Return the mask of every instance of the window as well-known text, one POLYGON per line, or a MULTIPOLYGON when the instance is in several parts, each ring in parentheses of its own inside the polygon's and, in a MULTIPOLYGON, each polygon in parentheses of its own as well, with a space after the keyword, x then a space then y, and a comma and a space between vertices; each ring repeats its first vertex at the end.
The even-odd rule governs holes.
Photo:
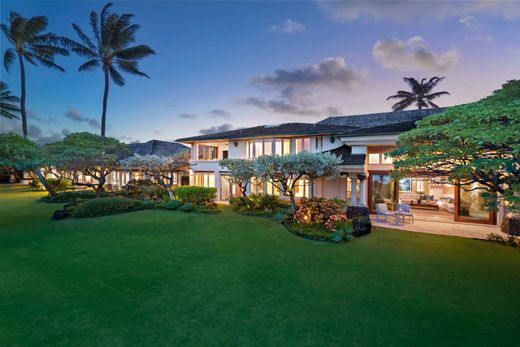
POLYGON ((263 140, 257 140, 255 143, 255 150, 254 157, 257 158, 263 155, 263 140))
POLYGON ((393 162, 393 158, 391 157, 387 157, 386 154, 382 154, 382 163, 385 164, 392 164, 393 162))
POLYGON ((247 144, 247 158, 251 159, 254 158, 254 142, 252 141, 248 141, 247 144))
MULTIPOLYGON (((347 177, 347 181, 346 179, 347 184, 346 195, 347 199, 351 199, 352 197, 352 181, 350 177, 347 177)), ((360 199, 360 180, 356 180, 356 198, 358 202, 360 199)))
POLYGON ((295 139, 295 154, 305 151, 309 152, 310 150, 310 138, 297 138, 299 139, 295 139))
POLYGON ((227 159, 228 157, 228 150, 223 150, 222 155, 223 159, 227 159))
POLYGON ((296 183, 294 187, 294 188, 295 197, 309 197, 310 191, 310 184, 309 180, 306 178, 300 178, 296 183))
POLYGON ((217 160, 218 158, 218 147, 214 146, 204 145, 198 145, 198 160, 217 160))
POLYGON ((272 139, 265 139, 264 142, 263 154, 266 155, 272 155, 272 139))
POLYGON ((369 159, 369 164, 380 164, 380 154, 378 153, 370 153, 369 156, 368 161, 369 159))
POLYGON ((284 139, 283 142, 283 155, 289 155, 291 152, 291 140, 289 139, 284 139))
POLYGON ((207 187, 215 187, 215 175, 211 173, 196 173, 195 176, 195 184, 196 186, 207 187))
POLYGON ((311 143, 310 138, 304 138, 303 141, 303 150, 309 152, 310 152, 311 148, 311 143))

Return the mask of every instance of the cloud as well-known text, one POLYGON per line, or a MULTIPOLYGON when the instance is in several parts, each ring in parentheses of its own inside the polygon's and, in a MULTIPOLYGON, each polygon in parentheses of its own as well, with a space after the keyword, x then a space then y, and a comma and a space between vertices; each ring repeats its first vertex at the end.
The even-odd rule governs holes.
POLYGON ((70 133, 71 135, 71 130, 66 128, 63 128, 61 132, 63 137, 65 137, 69 135, 70 133))
POLYGON ((70 109, 65 112, 65 116, 72 120, 76 122, 85 123, 89 124, 92 128, 100 128, 100 123, 97 119, 84 117, 80 112, 79 110, 75 109, 70 109))
POLYGON ((263 98, 257 97, 249 97, 242 100, 242 103, 253 106, 271 112, 285 114, 290 114, 304 116, 323 116, 336 115, 342 112, 336 107, 329 106, 319 110, 299 105, 291 102, 292 101, 281 99, 267 100, 263 98))
POLYGON ((520 3, 513 1, 502 1, 498 0, 494 1, 485 0, 465 1, 399 1, 389 0, 367 1, 331 1, 319 0, 318 5, 331 19, 344 22, 350 22, 368 17, 377 20, 385 20, 399 23, 440 21, 447 18, 460 18, 471 15, 478 14, 489 16, 500 17, 511 20, 520 17, 520 3))
POLYGON ((343 57, 337 57, 335 58, 327 58, 319 63, 291 70, 279 69, 272 74, 268 75, 258 75, 252 77, 251 82, 258 85, 269 85, 285 87, 286 86, 312 86, 343 87, 348 89, 355 84, 365 81, 366 76, 366 72, 354 68, 348 67, 343 57))
MULTIPOLYGON (((69 130, 64 128, 61 132, 45 131, 36 125, 28 124, 28 138, 33 141, 39 144, 52 143, 61 140, 65 130, 69 130)), ((14 119, 3 119, 0 123, 0 133, 7 133, 11 132, 17 134, 21 136, 22 132, 21 121, 14 119)))
POLYGON ((177 116, 178 118, 191 119, 197 119, 198 117, 198 115, 191 113, 182 113, 177 116))
POLYGON ((219 126, 213 126, 209 128, 199 130, 199 133, 202 134, 209 134, 223 132, 229 131, 234 129, 234 127, 232 124, 226 123, 219 126))
POLYGON ((458 62, 458 53, 455 49, 451 49, 443 53, 438 53, 431 51, 421 36, 415 36, 405 42, 399 39, 395 38, 385 41, 378 41, 374 44, 372 52, 375 59, 386 68, 391 69, 396 69, 401 71, 418 70, 423 70, 431 72, 444 72, 458 62))
POLYGON ((43 118, 39 117, 35 112, 31 110, 27 110, 26 114, 28 118, 34 119, 35 120, 41 122, 43 121, 43 118))
POLYGON ((303 32, 307 29, 306 28, 303 24, 297 22, 290 19, 286 19, 283 23, 279 24, 274 24, 269 27, 270 31, 275 32, 280 32, 288 34, 298 32, 303 32))
POLYGON ((231 114, 228 112, 222 109, 213 109, 213 110, 209 112, 210 116, 216 118, 229 119, 231 118, 231 114))

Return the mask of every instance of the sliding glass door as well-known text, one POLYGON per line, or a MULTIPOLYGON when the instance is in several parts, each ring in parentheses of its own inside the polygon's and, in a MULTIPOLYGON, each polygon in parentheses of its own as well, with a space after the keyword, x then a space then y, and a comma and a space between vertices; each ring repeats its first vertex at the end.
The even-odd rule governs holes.
POLYGON ((396 184, 388 172, 370 172, 368 183, 369 203, 369 209, 371 213, 375 213, 375 205, 379 203, 386 203, 390 211, 394 208, 394 204, 397 198, 396 193, 396 184))

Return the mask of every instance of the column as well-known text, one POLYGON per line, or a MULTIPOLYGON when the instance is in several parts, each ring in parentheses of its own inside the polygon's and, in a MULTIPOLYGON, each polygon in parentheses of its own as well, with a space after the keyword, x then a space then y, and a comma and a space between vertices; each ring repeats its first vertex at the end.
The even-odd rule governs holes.
POLYGON ((219 171, 214 171, 215 188, 217 189, 216 194, 216 200, 220 200, 222 199, 221 192, 221 176, 219 171))
POLYGON ((358 179, 356 174, 349 174, 349 176, 351 180, 351 197, 350 204, 353 205, 357 205, 357 179, 358 179))
POLYGON ((366 206, 366 199, 365 188, 366 176, 364 175, 358 175, 358 177, 360 181, 360 202, 359 200, 360 205, 366 206))

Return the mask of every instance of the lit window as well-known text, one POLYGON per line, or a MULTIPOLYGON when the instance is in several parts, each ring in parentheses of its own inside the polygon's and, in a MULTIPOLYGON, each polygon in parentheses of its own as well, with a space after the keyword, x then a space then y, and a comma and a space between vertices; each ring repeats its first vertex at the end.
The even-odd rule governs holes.
POLYGON ((255 142, 255 150, 254 157, 257 158, 263 155, 263 141, 261 140, 259 140, 255 142))
POLYGON ((195 184, 196 186, 209 187, 215 187, 215 176, 214 174, 204 173, 196 173, 195 176, 195 184))
POLYGON ((216 160, 218 157, 218 147, 214 146, 204 145, 198 145, 198 159, 201 160, 216 160))
POLYGON ((295 139, 295 154, 297 154, 301 152, 303 148, 303 139, 295 139))
POLYGON ((275 142, 275 154, 278 155, 282 156, 283 154, 283 140, 281 139, 276 139, 275 142))
POLYGON ((254 158, 254 142, 250 141, 248 141, 247 144, 247 158, 251 159, 254 158))
POLYGON ((380 154, 378 153, 370 153, 369 156, 368 161, 369 159, 369 164, 379 164, 380 162, 380 154))
POLYGON ((382 163, 385 164, 392 164, 393 162, 393 158, 388 156, 385 155, 387 154, 382 154, 382 163))
POLYGON ((305 151, 310 152, 311 148, 311 143, 310 138, 304 138, 303 141, 303 151, 305 151))
POLYGON ((268 139, 264 140, 264 149, 263 154, 266 155, 271 155, 272 153, 272 139, 268 139))
POLYGON ((284 139, 283 142, 283 155, 289 155, 291 152, 291 140, 289 139, 284 139))

